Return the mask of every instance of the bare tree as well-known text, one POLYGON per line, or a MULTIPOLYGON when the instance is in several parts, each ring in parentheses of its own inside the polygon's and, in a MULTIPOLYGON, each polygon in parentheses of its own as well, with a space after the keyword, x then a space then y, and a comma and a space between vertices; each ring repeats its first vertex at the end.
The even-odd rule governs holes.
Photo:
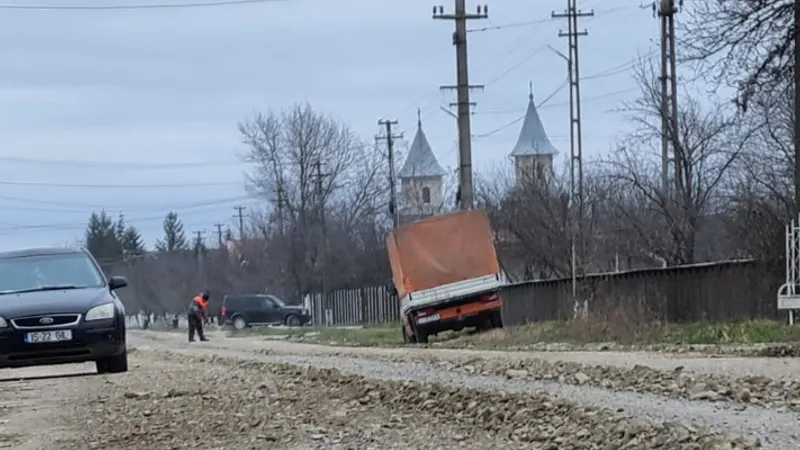
POLYGON ((724 204, 722 193, 736 162, 751 143, 751 136, 754 130, 750 123, 727 111, 722 103, 706 109, 686 91, 680 98, 677 129, 665 131, 680 164, 672 164, 681 168, 683 183, 664 192, 660 180, 661 163, 659 146, 662 138, 662 121, 661 94, 657 76, 649 63, 643 60, 634 75, 642 90, 639 100, 624 106, 637 129, 624 140, 624 145, 603 160, 609 177, 615 184, 620 197, 616 207, 622 227, 636 234, 643 242, 643 253, 668 265, 694 263, 711 255, 698 255, 698 241, 714 240, 714 236, 700 233, 713 233, 714 223, 724 204))
POLYGON ((784 225, 792 218, 794 207, 794 98, 794 91, 788 87, 767 93, 763 92, 754 98, 748 113, 757 126, 753 139, 753 143, 742 156, 737 166, 736 183, 732 186, 728 211, 729 219, 728 228, 732 238, 738 243, 737 256, 775 261, 783 258, 783 238, 784 225))
POLYGON ((754 1, 740 0, 727 1, 709 0, 688 1, 688 17, 684 16, 681 47, 684 59, 696 63, 701 72, 718 84, 726 84, 737 88, 740 106, 746 108, 750 100, 760 93, 769 92, 779 85, 793 79, 794 72, 795 8, 795 0, 758 0, 754 1))
MULTIPOLYGON (((385 173, 380 155, 367 145, 347 127, 333 118, 316 112, 306 103, 285 111, 258 115, 240 125, 240 131, 248 150, 244 158, 253 165, 248 175, 248 185, 252 192, 266 200, 271 205, 269 211, 254 219, 254 223, 266 245, 272 264, 281 266, 279 275, 291 281, 293 293, 300 294, 320 289, 322 270, 347 280, 352 274, 352 262, 342 262, 342 257, 365 247, 356 245, 367 238, 373 246, 371 234, 376 234, 387 218, 388 192, 380 177, 385 173), (360 236, 353 230, 365 231, 371 226, 372 230, 360 236), (343 270, 349 265, 350 272, 343 270)), ((333 279, 334 288, 339 281, 333 279)))

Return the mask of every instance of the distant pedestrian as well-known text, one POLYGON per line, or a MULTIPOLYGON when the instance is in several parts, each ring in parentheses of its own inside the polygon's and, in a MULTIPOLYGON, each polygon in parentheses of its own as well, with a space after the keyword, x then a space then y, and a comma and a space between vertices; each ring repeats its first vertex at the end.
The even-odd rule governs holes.
POLYGON ((189 333, 188 338, 189 342, 194 342, 194 336, 196 331, 201 341, 208 341, 208 339, 204 336, 203 325, 207 317, 207 310, 209 298, 209 292, 205 290, 202 294, 195 297, 190 304, 188 314, 189 333))

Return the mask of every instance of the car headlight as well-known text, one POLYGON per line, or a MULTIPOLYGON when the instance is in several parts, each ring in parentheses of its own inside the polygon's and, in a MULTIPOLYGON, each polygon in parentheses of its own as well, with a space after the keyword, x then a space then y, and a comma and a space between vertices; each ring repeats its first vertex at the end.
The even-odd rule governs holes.
POLYGON ((115 312, 115 307, 113 303, 108 303, 91 308, 86 314, 85 320, 90 321, 106 319, 110 319, 114 318, 115 312))
POLYGON ((0 328, 6 328, 8 327, 8 323, 7 322, 4 318, 0 317, 0 328))

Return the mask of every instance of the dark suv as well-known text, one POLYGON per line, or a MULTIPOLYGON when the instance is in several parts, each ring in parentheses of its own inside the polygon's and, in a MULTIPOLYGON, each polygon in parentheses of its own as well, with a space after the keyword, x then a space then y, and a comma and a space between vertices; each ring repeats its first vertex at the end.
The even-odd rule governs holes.
POLYGON ((86 249, 38 248, 0 253, 0 368, 95 361, 98 373, 117 373, 128 371, 126 347, 125 309, 114 290, 127 286, 126 278, 118 277, 106 278, 94 259, 86 249))
POLYGON ((221 312, 221 323, 230 324, 237 329, 243 329, 247 327, 257 325, 284 324, 290 326, 302 326, 311 321, 309 311, 301 307, 287 305, 276 296, 261 294, 251 295, 227 295, 223 297, 221 312))

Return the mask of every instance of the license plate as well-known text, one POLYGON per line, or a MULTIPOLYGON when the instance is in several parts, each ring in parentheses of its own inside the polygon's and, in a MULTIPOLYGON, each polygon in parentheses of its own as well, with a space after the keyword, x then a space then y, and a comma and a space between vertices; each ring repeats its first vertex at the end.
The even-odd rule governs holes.
POLYGON ((36 343, 59 342, 72 340, 72 334, 71 330, 53 330, 55 331, 33 332, 25 334, 25 343, 36 343))
POLYGON ((423 324, 432 322, 440 320, 440 316, 439 314, 435 314, 433 315, 420 317, 416 320, 418 324, 423 324))

